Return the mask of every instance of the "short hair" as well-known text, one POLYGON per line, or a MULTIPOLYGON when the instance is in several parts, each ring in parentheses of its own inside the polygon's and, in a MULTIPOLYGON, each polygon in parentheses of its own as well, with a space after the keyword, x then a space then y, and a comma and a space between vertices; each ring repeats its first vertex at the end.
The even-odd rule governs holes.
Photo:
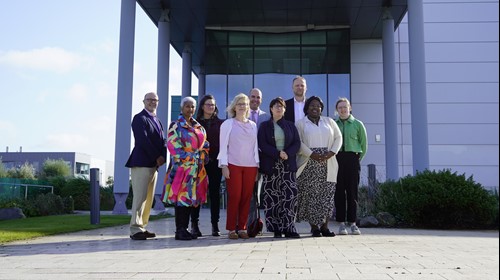
MULTIPOLYGON (((227 108, 226 110, 230 118, 234 118, 236 115, 236 111, 235 109, 237 105, 236 105, 239 101, 243 100, 247 103, 249 103, 249 99, 247 95, 243 93, 240 93, 235 96, 230 104, 227 108)), ((250 110, 248 105, 245 117, 248 118, 250 113, 250 110)))
POLYGON ((349 101, 346 97, 340 97, 337 101, 335 107, 336 108, 337 108, 338 104, 342 102, 346 102, 349 107, 351 107, 351 105, 349 101))
POLYGON ((294 80, 300 79, 301 80, 305 83, 307 83, 305 78, 301 76, 295 76, 293 80, 292 79, 292 84, 296 81, 294 80))
POLYGON ((321 109, 322 112, 324 108, 324 104, 321 98, 317 96, 310 96, 305 102, 305 104, 303 110, 304 114, 307 115, 308 107, 309 109, 310 103, 314 100, 316 100, 320 103, 321 109))
POLYGON ((195 107, 196 107, 196 101, 193 97, 189 96, 185 97, 181 100, 180 107, 182 109, 186 102, 192 102, 195 107))
POLYGON ((277 97, 272 100, 271 101, 269 106, 271 117, 273 117, 272 108, 275 104, 279 104, 285 108, 286 110, 286 104, 285 100, 281 97, 277 97))
POLYGON ((216 101, 214 96, 209 94, 210 95, 206 95, 201 99, 200 104, 200 105, 197 112, 196 119, 203 119, 204 115, 204 109, 203 107, 206 101, 209 100, 214 100, 215 104, 215 110, 211 118, 216 117, 218 114, 218 108, 216 104, 216 101))

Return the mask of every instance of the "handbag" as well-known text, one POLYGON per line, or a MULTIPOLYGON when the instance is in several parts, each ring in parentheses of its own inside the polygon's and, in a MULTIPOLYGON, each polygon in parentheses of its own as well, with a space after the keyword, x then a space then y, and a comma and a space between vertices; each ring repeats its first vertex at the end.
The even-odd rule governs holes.
POLYGON ((253 193, 254 197, 255 205, 256 214, 257 214, 255 219, 250 222, 247 231, 249 237, 255 237, 262 234, 263 226, 263 222, 260 216, 260 211, 258 206, 257 192, 255 188, 253 193))

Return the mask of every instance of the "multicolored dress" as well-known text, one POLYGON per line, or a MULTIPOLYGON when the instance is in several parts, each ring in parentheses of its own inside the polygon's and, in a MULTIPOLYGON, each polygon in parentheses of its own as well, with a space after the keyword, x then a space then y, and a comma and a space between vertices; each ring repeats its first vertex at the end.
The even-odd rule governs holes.
POLYGON ((206 131, 195 119, 191 119, 191 126, 188 125, 182 113, 176 121, 169 128, 167 139, 167 148, 170 154, 170 164, 168 168, 164 183, 164 189, 162 197, 162 201, 175 206, 196 207, 201 204, 206 203, 207 197, 208 179, 204 165, 208 162, 208 156, 209 144, 206 140, 206 131))

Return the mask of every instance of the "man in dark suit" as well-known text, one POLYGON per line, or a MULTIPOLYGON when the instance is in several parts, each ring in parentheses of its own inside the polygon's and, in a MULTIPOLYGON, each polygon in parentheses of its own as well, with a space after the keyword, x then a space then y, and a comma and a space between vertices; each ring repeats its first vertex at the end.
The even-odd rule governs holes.
POLYGON ((139 113, 134 116, 132 123, 132 130, 134 135, 135 143, 131 154, 125 166, 131 168, 131 179, 133 194, 133 200, 131 213, 130 230, 130 238, 134 240, 143 240, 156 237, 155 233, 150 232, 146 230, 154 197, 154 191, 157 179, 157 169, 165 163, 166 153, 165 141, 162 124, 156 116, 156 112, 159 100, 157 94, 153 92, 148 92, 143 99, 144 109, 139 113))
POLYGON ((285 101, 286 109, 284 117, 285 119, 294 123, 301 119, 305 116, 303 109, 305 104, 306 96, 307 86, 305 78, 300 76, 296 76, 293 80, 292 84, 292 88, 294 95, 294 97, 285 101))

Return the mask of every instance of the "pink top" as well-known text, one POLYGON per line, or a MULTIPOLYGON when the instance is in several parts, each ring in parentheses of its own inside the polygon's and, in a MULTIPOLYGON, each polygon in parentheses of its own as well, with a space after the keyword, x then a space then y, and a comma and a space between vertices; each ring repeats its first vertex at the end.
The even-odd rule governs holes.
POLYGON ((228 163, 239 166, 246 167, 258 167, 258 164, 255 159, 254 148, 256 144, 257 140, 257 136, 254 129, 252 125, 249 121, 245 122, 241 122, 235 119, 233 122, 231 131, 229 136, 228 147, 228 163))

